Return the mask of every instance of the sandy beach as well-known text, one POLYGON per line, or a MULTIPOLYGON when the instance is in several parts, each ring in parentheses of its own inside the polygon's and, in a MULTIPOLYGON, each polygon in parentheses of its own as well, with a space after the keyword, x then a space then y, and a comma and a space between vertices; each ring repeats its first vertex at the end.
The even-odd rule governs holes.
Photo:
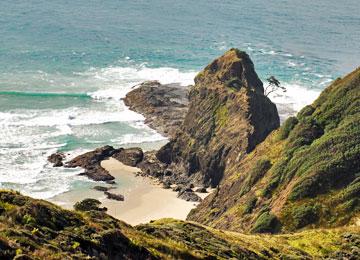
MULTIPOLYGON (((112 158, 102 162, 102 166, 106 169, 115 177, 116 185, 112 185, 101 183, 94 183, 94 186, 98 186, 115 187, 109 191, 116 194, 121 194, 125 196, 125 201, 118 201, 107 199, 103 192, 92 189, 70 191, 55 197, 51 201, 66 208, 71 209, 76 202, 86 198, 94 198, 100 200, 103 206, 108 208, 108 214, 109 214, 130 224, 135 225, 148 222, 152 220, 163 218, 174 218, 184 220, 191 209, 195 207, 197 203, 185 201, 177 198, 177 193, 169 189, 164 189, 154 180, 135 175, 140 169, 127 166, 112 158)), ((197 194, 203 197, 209 194, 197 194)))

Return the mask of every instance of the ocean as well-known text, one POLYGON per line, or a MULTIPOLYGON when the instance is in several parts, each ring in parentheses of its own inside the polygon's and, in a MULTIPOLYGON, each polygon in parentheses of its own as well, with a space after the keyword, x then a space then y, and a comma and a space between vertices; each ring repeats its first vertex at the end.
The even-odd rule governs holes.
POLYGON ((219 1, 111 0, 50 0, 1 0, 0 5, 0 188, 14 189, 37 198, 48 199, 70 190, 93 185, 92 181, 78 175, 79 169, 52 168, 47 162, 46 157, 57 150, 73 156, 108 143, 115 147, 136 145, 148 149, 166 141, 164 137, 147 127, 142 116, 126 109, 121 99, 133 86, 145 80, 158 80, 162 83, 178 82, 185 86, 193 83, 193 76, 212 60, 230 48, 236 47, 247 52, 251 57, 262 81, 271 75, 275 75, 289 91, 271 96, 279 108, 286 107, 283 118, 312 102, 331 81, 359 66, 360 54, 360 2, 356 0, 318 0, 219 1))

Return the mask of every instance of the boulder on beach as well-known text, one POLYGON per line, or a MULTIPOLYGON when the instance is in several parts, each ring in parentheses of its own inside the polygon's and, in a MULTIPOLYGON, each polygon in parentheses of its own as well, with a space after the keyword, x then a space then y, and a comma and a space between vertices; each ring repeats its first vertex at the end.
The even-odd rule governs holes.
POLYGON ((80 175, 84 175, 93 180, 98 181, 112 181, 114 178, 108 171, 101 166, 101 161, 102 161, 112 156, 117 150, 111 146, 104 146, 78 156, 66 163, 65 166, 70 168, 81 167, 86 170, 80 175))
POLYGON ((144 153, 143 152, 141 148, 135 147, 133 148, 126 148, 128 149, 121 148, 117 149, 116 152, 113 153, 112 157, 126 165, 134 167, 143 160, 144 153))
POLYGON ((195 192, 202 193, 207 193, 207 191, 205 187, 199 187, 201 188, 197 188, 195 191, 195 192))
POLYGON ((120 201, 124 201, 124 196, 120 194, 117 194, 111 193, 107 191, 105 191, 104 194, 107 195, 108 200, 109 199, 120 201))
POLYGON ((111 187, 98 186, 94 186, 93 189, 95 190, 104 192, 109 190, 113 188, 111 187))
POLYGON ((184 190, 182 191, 180 191, 177 196, 178 198, 188 201, 196 202, 200 202, 202 201, 201 197, 200 197, 192 191, 184 190))

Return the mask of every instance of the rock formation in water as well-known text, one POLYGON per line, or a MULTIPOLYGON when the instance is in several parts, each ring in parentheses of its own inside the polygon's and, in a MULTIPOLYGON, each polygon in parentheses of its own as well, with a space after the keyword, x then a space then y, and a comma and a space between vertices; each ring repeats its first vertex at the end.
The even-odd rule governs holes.
POLYGON ((124 99, 124 103, 132 110, 144 115, 145 119, 145 123, 165 136, 170 137, 174 137, 184 119, 187 112, 188 104, 188 87, 185 87, 178 84, 167 84, 163 85, 156 81, 148 81, 141 84, 135 89, 128 93, 124 99))
POLYGON ((276 107, 263 93, 263 85, 256 73, 252 62, 247 54, 236 49, 231 49, 222 56, 215 60, 196 76, 195 85, 191 87, 189 95, 189 109, 182 124, 174 137, 154 155, 150 154, 145 157, 145 162, 140 165, 144 172, 156 177, 176 183, 191 183, 209 185, 213 187, 217 186, 222 179, 227 166, 239 162, 243 157, 254 149, 256 145, 265 139, 268 134, 279 126, 279 118, 276 107))

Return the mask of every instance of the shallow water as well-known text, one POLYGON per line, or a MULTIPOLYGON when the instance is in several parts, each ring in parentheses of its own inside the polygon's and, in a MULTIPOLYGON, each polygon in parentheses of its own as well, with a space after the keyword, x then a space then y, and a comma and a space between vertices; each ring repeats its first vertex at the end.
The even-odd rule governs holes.
POLYGON ((121 99, 134 85, 145 80, 157 79, 164 83, 179 82, 185 85, 192 83, 194 75, 214 58, 233 46, 249 52, 261 79, 274 75, 289 89, 286 94, 272 96, 284 118, 316 98, 319 93, 331 80, 348 72, 357 66, 360 55, 360 14, 360 2, 356 0, 338 1, 332 0, 272 1, 188 1, 141 0, 137 1, 61 0, 50 1, 44 0, 1 0, 0 8, 0 187, 16 189, 38 198, 49 198, 64 191, 92 184, 87 180, 76 175, 80 170, 54 169, 47 164, 46 157, 54 151, 59 150, 74 155, 105 144, 116 146, 139 145, 148 148, 164 138, 143 124, 143 117, 126 109, 121 99))

